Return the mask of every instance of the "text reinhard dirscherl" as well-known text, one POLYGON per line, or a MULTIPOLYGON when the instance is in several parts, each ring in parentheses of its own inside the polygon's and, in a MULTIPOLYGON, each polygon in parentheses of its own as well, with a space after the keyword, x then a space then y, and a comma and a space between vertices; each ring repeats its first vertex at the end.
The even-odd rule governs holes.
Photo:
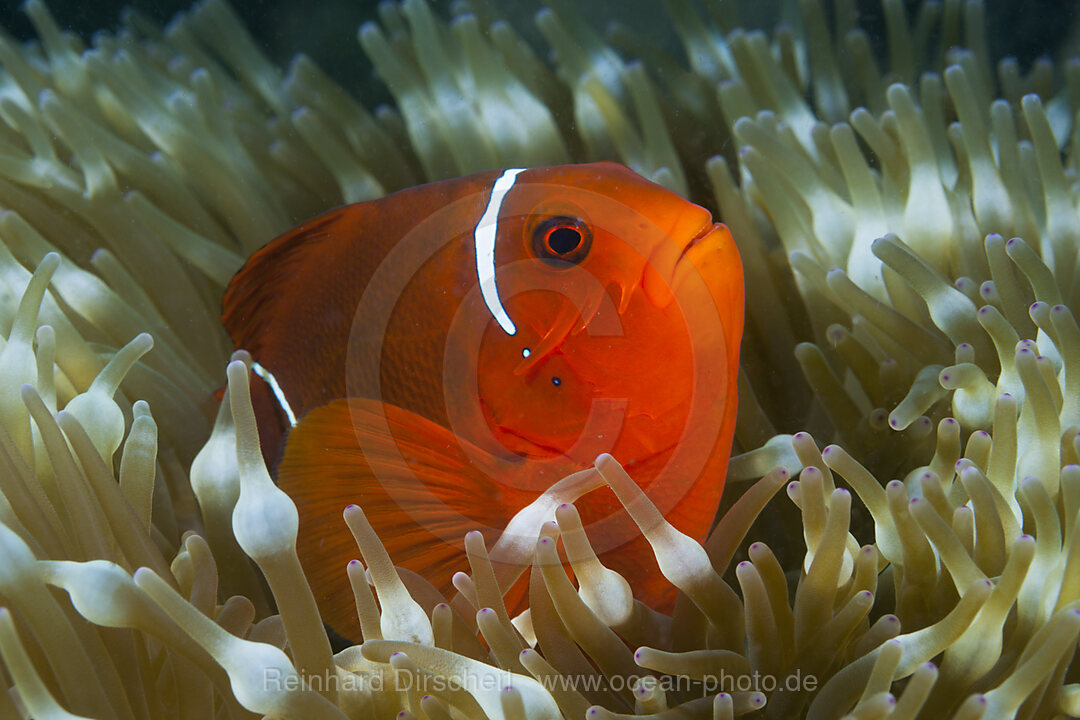
MULTIPOLYGON (((492 692, 504 689, 512 676, 505 673, 469 673, 450 676, 446 675, 405 673, 387 674, 371 673, 362 675, 342 670, 333 676, 313 675, 302 677, 291 670, 286 672, 278 668, 265 668, 263 674, 264 691, 273 692, 293 692, 305 689, 321 692, 328 689, 345 692, 411 691, 421 693, 453 692, 463 690, 467 692, 492 692)), ((707 696, 722 692, 731 693, 761 692, 768 694, 778 690, 794 692, 817 690, 818 677, 796 671, 783 677, 757 672, 735 674, 722 671, 717 675, 708 676, 699 681, 683 676, 662 675, 655 678, 656 688, 667 693, 692 693, 707 696)), ((548 691, 575 690, 579 692, 620 691, 635 688, 642 679, 651 675, 554 675, 537 678, 537 682, 548 691)))

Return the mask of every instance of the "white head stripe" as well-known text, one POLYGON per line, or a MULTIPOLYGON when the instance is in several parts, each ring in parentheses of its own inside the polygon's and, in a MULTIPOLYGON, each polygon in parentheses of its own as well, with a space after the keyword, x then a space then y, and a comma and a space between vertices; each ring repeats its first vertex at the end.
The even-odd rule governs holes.
POLYGON ((273 374, 259 363, 255 362, 252 366, 252 371, 269 385, 274 395, 282 409, 286 415, 291 426, 297 426, 297 419, 287 400, 283 391, 273 374))
POLYGON ((519 173, 523 172, 525 168, 507 169, 494 183, 489 202, 474 231, 474 239, 478 278, 483 299, 497 322, 508 335, 515 335, 516 328, 499 299, 495 275, 495 243, 499 210, 506 194, 513 186, 519 173))

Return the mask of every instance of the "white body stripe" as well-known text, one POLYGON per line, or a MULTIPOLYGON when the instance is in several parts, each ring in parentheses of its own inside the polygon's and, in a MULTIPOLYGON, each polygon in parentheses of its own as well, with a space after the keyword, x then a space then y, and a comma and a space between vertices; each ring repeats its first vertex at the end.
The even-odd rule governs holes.
POLYGON ((508 315, 499 298, 495 275, 495 245, 499 210, 506 194, 513 186, 519 173, 523 172, 525 168, 507 169, 494 183, 489 202, 474 231, 474 239, 478 278, 483 299, 495 319, 508 335, 516 335, 516 327, 508 315))
POLYGON ((252 366, 252 371, 266 382, 270 387, 274 395, 282 409, 285 413, 291 426, 297 426, 297 419, 287 400, 283 391, 273 374, 259 363, 255 362, 252 366))

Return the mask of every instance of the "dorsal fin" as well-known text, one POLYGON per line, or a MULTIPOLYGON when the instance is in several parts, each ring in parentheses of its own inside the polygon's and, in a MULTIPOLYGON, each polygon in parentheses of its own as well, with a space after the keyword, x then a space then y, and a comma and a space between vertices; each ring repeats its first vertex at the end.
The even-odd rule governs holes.
MULTIPOLYGON (((344 395, 344 375, 336 370, 343 366, 347 326, 325 312, 327 297, 323 289, 336 275, 338 283, 345 285, 366 279, 363 264, 348 260, 346 250, 362 256, 381 254, 375 238, 365 231, 374 208, 370 202, 338 208, 308 221, 280 236, 252 255, 230 283, 223 300, 222 320, 236 347, 250 352, 255 360, 270 371, 286 390, 290 403, 305 409, 317 404, 318 394, 329 393, 327 399, 344 395), (312 316, 317 307, 322 308, 323 322, 312 316)), ((354 305, 360 299, 357 293, 354 299, 344 294, 333 305, 354 305)))
POLYGON ((311 219, 279 236, 252 254, 233 278, 223 298, 222 321, 237 347, 256 353, 266 344, 273 342, 273 337, 265 334, 273 325, 272 318, 281 303, 289 301, 292 289, 302 278, 300 266, 309 261, 311 254, 318 254, 322 243, 332 242, 335 234, 360 225, 359 218, 364 212, 357 204, 335 209, 311 219))

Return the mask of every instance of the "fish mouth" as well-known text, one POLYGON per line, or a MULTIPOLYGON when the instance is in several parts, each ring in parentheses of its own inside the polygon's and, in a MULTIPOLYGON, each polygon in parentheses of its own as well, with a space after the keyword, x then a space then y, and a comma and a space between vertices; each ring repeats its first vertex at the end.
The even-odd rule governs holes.
POLYGON ((657 307, 663 309, 674 299, 672 292, 678 281, 681 263, 691 252, 696 247, 704 242, 720 227, 703 209, 697 208, 709 218, 698 227, 685 243, 679 244, 679 235, 686 236, 682 233, 675 234, 674 229, 668 233, 669 243, 661 243, 649 258, 642 283, 646 297, 657 307))
POLYGON ((682 248, 680 255, 674 266, 678 267, 678 265, 694 247, 700 244, 709 236, 720 227, 720 223, 714 221, 710 218, 689 240, 682 248))

